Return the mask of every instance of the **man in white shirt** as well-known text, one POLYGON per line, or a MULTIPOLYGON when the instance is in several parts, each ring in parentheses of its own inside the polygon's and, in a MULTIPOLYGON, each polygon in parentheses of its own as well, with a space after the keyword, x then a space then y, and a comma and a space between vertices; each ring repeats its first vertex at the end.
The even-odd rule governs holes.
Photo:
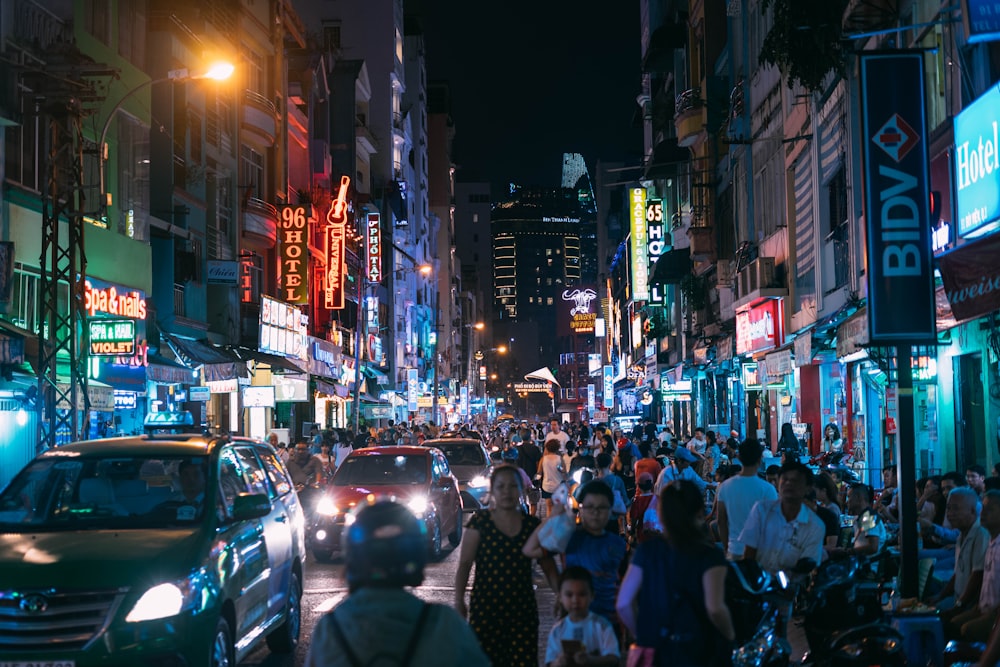
POLYGON ((783 570, 791 572, 802 559, 811 559, 816 565, 822 561, 825 529, 821 520, 803 504, 806 492, 813 485, 812 474, 808 467, 796 460, 783 465, 779 474, 778 499, 759 501, 753 506, 739 539, 744 546, 744 559, 758 561, 763 569, 773 573, 783 570))
POLYGON ((658 496, 663 487, 678 479, 684 479, 694 482, 703 494, 710 485, 692 469, 691 465, 699 460, 696 456, 684 447, 678 447, 674 455, 674 462, 662 470, 657 478, 654 488, 654 495, 658 496))
POLYGON ((554 418, 550 420, 550 428, 549 433, 545 436, 544 440, 557 439, 560 443, 560 452, 565 454, 565 446, 569 439, 569 435, 565 432, 561 430, 561 425, 558 419, 554 418))
POLYGON ((977 606, 956 615, 945 624, 945 631, 947 638, 975 642, 984 642, 988 640, 990 632, 998 616, 1000 609, 1000 491, 990 490, 985 493, 982 502, 981 522, 990 534, 991 539, 985 557, 982 583, 977 606))
POLYGON ((706 434, 704 429, 699 427, 695 429, 693 438, 687 442, 687 447, 689 450, 702 457, 705 455, 707 446, 706 434))
POLYGON ((959 529, 960 533, 955 549, 955 567, 953 575, 938 594, 928 601, 939 608, 951 606, 953 611, 944 613, 954 616, 959 612, 972 607, 978 601, 983 578, 985 555, 991 539, 987 530, 980 525, 978 506, 978 497, 972 489, 961 487, 955 489, 948 495, 946 513, 951 525, 959 529), (954 605, 941 604, 954 596, 954 605))
POLYGON ((777 493, 773 486, 757 475, 762 457, 763 448, 757 439, 749 438, 739 445, 739 457, 743 466, 739 475, 732 477, 721 484, 716 497, 717 503, 719 533, 723 548, 730 558, 737 560, 743 557, 744 545, 738 540, 752 508, 760 500, 776 500, 777 493))

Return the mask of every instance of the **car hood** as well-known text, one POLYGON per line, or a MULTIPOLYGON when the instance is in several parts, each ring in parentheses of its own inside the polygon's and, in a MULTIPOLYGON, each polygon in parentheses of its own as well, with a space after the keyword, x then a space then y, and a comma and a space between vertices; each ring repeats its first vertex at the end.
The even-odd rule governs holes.
POLYGON ((452 472, 461 484, 469 481, 477 475, 489 476, 489 466, 479 465, 454 465, 450 467, 452 472))
POLYGON ((202 541, 196 529, 174 530, 101 530, 0 534, 0 581, 25 587, 86 587, 99 588, 132 587, 149 578, 170 579, 185 576, 203 560, 197 552, 202 541))
POLYGON ((330 486, 327 493, 338 507, 344 508, 348 506, 353 506, 365 500, 368 495, 373 495, 377 497, 393 497, 403 502, 416 495, 427 495, 429 488, 426 484, 413 484, 411 485, 380 485, 358 486, 330 486))

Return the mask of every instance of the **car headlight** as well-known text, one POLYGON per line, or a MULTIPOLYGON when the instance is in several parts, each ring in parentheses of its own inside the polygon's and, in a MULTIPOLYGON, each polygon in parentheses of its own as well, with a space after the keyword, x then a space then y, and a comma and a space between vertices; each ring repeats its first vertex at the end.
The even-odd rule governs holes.
POLYGON ((414 496, 409 501, 407 505, 410 510, 419 518, 422 517, 428 508, 428 499, 424 496, 414 496))
POLYGON ((158 584, 148 589, 140 598, 126 617, 126 622, 139 622, 171 617, 192 609, 199 610, 205 606, 208 590, 203 584, 203 577, 199 573, 178 581, 158 584))
POLYGON ((489 486, 489 479, 482 475, 477 475, 471 479, 468 484, 470 487, 477 488, 481 488, 489 486))
POLYGON ((315 511, 317 513, 324 516, 334 516, 338 514, 340 510, 329 496, 324 495, 319 501, 316 506, 315 511))

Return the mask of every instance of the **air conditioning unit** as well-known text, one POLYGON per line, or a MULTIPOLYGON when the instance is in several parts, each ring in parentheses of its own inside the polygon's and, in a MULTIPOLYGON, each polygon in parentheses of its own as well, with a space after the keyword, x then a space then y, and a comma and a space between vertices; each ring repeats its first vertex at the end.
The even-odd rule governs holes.
POLYGON ((747 265, 738 275, 738 295, 741 299, 772 285, 775 273, 775 258, 759 257, 747 265))
POLYGON ((716 264, 716 288, 721 289, 725 287, 732 287, 734 282, 733 269, 733 263, 729 260, 718 260, 716 264))

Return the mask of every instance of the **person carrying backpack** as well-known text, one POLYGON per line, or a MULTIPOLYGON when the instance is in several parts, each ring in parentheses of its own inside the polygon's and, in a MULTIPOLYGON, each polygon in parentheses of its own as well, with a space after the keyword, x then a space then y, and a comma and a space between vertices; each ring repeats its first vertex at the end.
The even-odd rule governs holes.
POLYGON ((451 607, 425 602, 404 589, 422 584, 427 555, 425 530, 405 505, 382 499, 361 505, 354 522, 345 532, 345 570, 349 595, 331 611, 320 618, 314 630, 304 667, 418 667, 423 665, 488 667, 490 663, 470 627, 451 607))

